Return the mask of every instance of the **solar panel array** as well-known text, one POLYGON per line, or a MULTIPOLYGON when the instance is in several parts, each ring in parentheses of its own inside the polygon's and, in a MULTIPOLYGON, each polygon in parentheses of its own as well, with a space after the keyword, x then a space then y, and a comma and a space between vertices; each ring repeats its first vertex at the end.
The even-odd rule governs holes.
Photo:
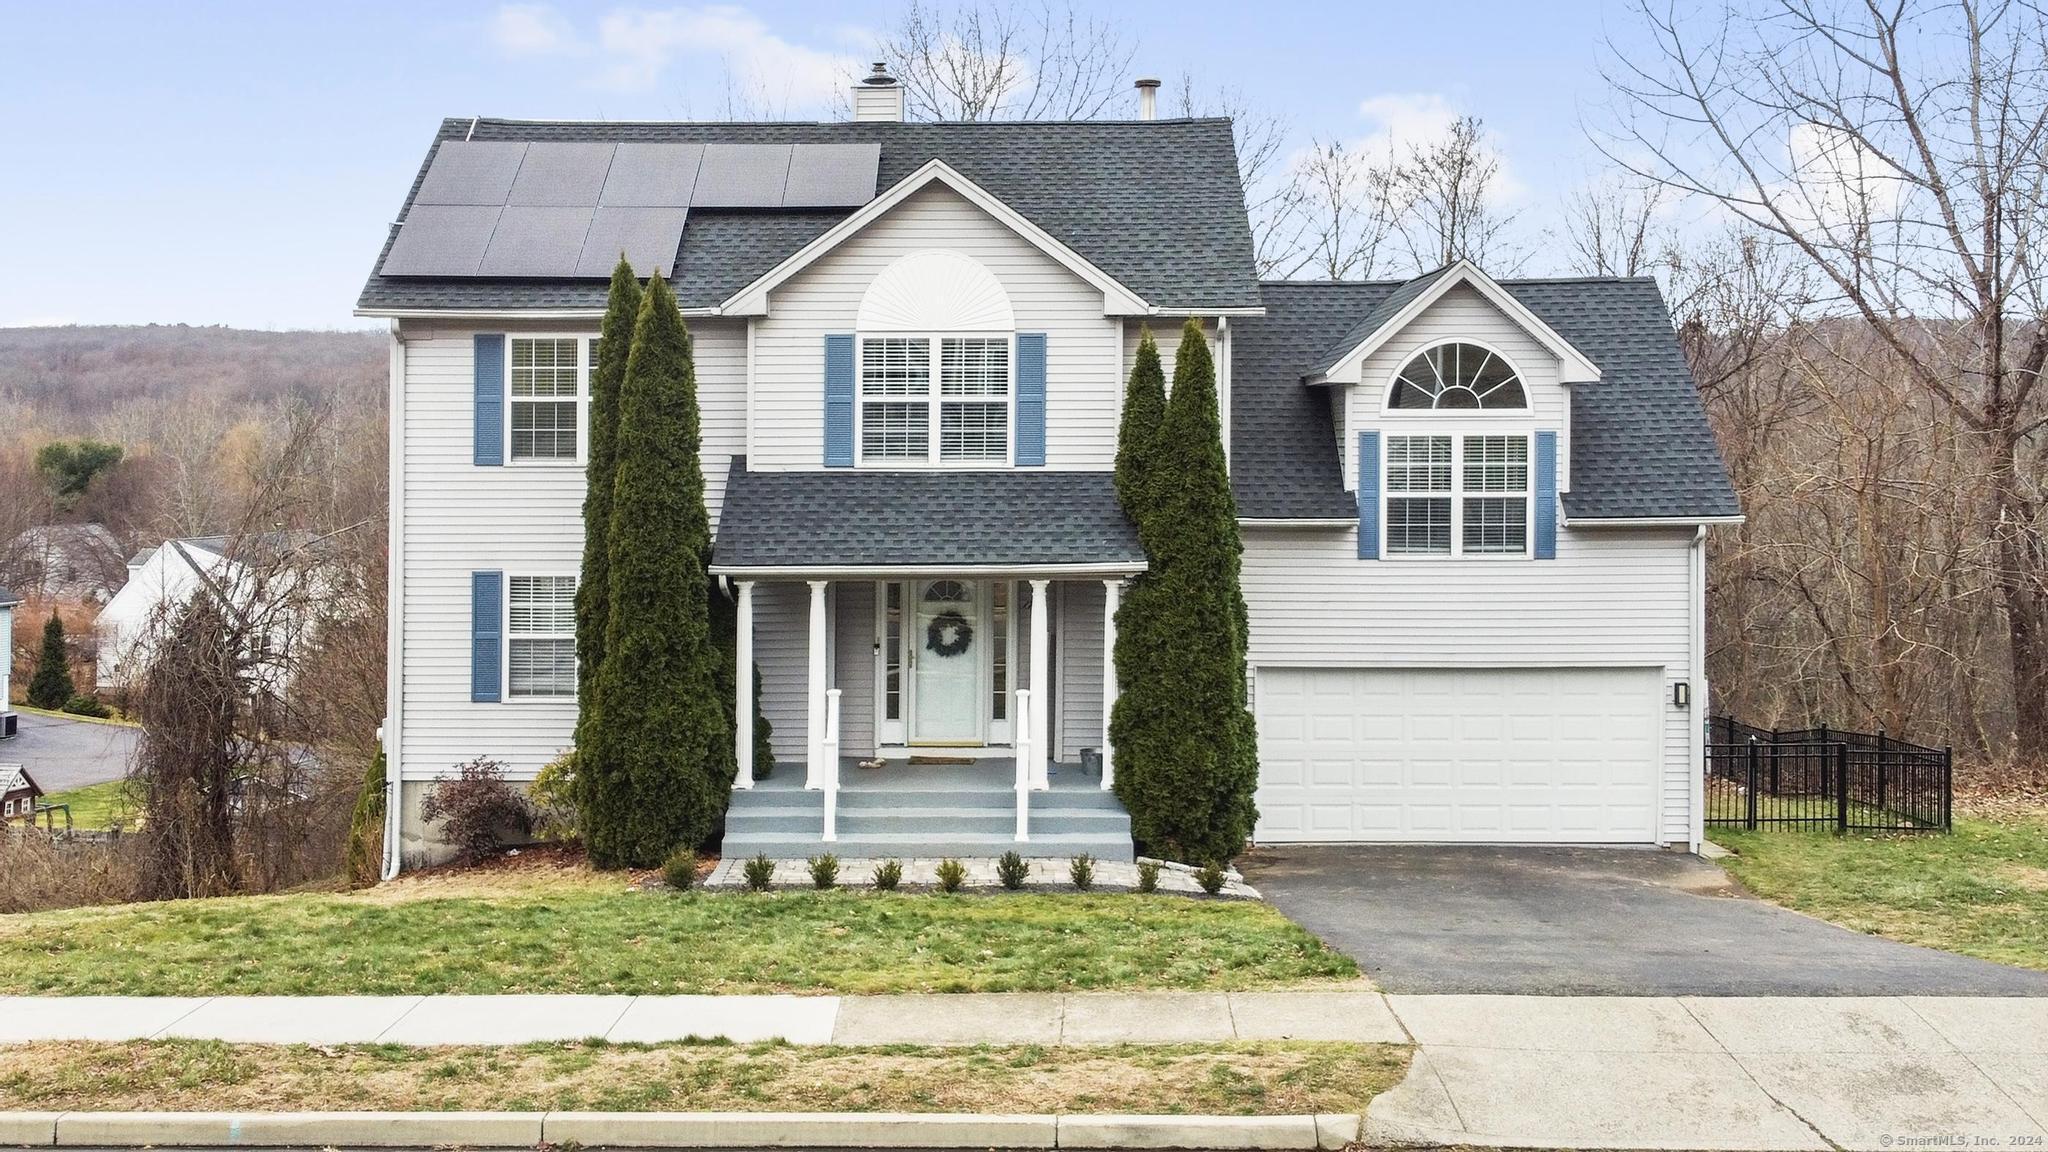
POLYGON ((880 144, 746 144, 447 141, 440 144, 380 271, 391 276, 606 278, 622 252, 638 272, 670 274, 691 209, 857 208, 875 197, 880 144))

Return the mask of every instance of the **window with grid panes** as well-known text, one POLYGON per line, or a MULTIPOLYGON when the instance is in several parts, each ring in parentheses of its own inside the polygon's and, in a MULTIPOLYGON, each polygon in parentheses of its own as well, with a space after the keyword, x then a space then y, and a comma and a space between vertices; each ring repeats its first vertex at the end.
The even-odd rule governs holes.
POLYGON ((1386 479, 1387 504, 1386 527, 1386 549, 1389 554, 1449 554, 1452 549, 1453 480, 1451 463, 1452 437, 1446 435, 1390 436, 1387 442, 1386 479))
POLYGON ((580 453, 584 366, 581 338, 548 338, 512 337, 509 382, 511 417, 510 458, 514 461, 577 461, 580 453))
POLYGON ((1462 551, 1469 554, 1521 554, 1528 550, 1529 518, 1529 441, 1525 435, 1470 435, 1462 438, 1462 551))
POLYGON ((1529 553, 1531 508, 1530 437, 1525 434, 1389 435, 1385 460, 1385 551, 1391 555, 1484 556, 1523 556, 1529 553))
POLYGON ((915 337, 865 337, 861 344, 860 369, 859 441, 862 462, 953 463, 1004 463, 1010 458, 1011 360, 1010 337, 915 337), (935 346, 938 363, 937 387, 934 391, 932 369, 935 346))

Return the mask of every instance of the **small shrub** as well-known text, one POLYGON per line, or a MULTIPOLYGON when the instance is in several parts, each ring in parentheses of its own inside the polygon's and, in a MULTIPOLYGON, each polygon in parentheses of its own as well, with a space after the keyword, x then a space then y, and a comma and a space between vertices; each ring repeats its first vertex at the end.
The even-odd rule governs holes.
POLYGON ((695 883, 698 861, 694 851, 685 847, 676 850, 667 857, 662 868, 662 874, 669 887, 678 891, 689 890, 695 883))
POLYGON ((104 719, 111 717, 113 713, 111 708, 93 696, 82 694, 75 694, 64 702, 61 709, 64 713, 86 717, 104 719))
POLYGON ((890 859, 884 861, 875 868, 872 877, 872 881, 875 888, 882 891, 893 891, 897 889, 902 875, 902 865, 898 860, 890 859))
POLYGON ((539 839, 559 842, 572 841, 580 838, 579 811, 575 795, 577 755, 573 749, 563 752, 544 766, 528 788, 528 795, 534 810, 534 833, 539 839))
POLYGON ((775 862, 764 854, 759 854, 745 862, 743 869, 745 881, 749 889, 756 891, 766 891, 770 886, 774 876, 775 862))
POLYGON ((473 866, 496 853, 506 832, 522 834, 530 830, 531 814, 525 798, 503 778, 503 763, 480 756, 458 767, 458 777, 436 783, 422 804, 422 818, 428 822, 443 821, 442 836, 455 850, 457 861, 473 866))
POLYGON ((1013 890, 1021 889, 1029 876, 1029 865, 1014 849, 1005 853, 998 862, 997 868, 998 878, 1006 889, 1013 890))
POLYGON ((1095 860, 1091 855, 1083 854, 1072 859, 1069 868, 1070 879, 1077 890, 1086 891, 1093 887, 1095 876, 1095 860))
POLYGON ((1203 890, 1210 895, 1218 895, 1226 881, 1225 871, 1220 863, 1212 860, 1196 873, 1196 880, 1203 890))
POLYGON ((957 892, 965 881, 966 869, 958 859, 945 859, 936 867, 936 880, 941 891, 947 893, 957 892))
POLYGON ((827 853, 808 859, 809 871, 814 885, 818 890, 829 889, 835 886, 839 869, 839 861, 835 854, 827 853))
POLYGON ((1137 891, 1141 893, 1153 893, 1157 891, 1160 867, 1157 861, 1140 861, 1137 866, 1137 891))

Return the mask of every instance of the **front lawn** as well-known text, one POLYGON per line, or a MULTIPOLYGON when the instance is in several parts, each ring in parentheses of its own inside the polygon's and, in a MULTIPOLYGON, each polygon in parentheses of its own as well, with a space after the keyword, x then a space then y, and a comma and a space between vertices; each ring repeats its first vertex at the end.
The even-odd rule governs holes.
POLYGON ((0 917, 0 993, 73 995, 631 993, 1048 991, 1123 988, 1235 990, 1357 977, 1353 963, 1263 904, 1163 896, 1052 894, 954 895, 853 892, 708 893, 630 890, 624 877, 559 864, 423 876, 352 894, 315 893, 126 905, 0 917))
POLYGON ((2003 820, 1955 819, 1953 834, 1835 836, 1824 832, 1709 830, 1711 839, 1739 854, 1722 862, 1736 878, 1759 896, 1855 930, 2023 967, 2048 969, 2048 816, 2003 820))
POLYGON ((388 1045, 326 1047, 234 1045, 211 1041, 155 1041, 127 1043, 46 1043, 0 1047, 0 1102, 12 1109, 194 1111, 356 1110, 851 1111, 1046 1113, 1050 1112, 1256 1114, 1363 1113, 1371 1098, 1401 1079, 1408 1051, 1398 1046, 1330 1043, 1263 1043, 1100 1047, 862 1048, 686 1043, 645 1046, 587 1042, 468 1048, 410 1048, 388 1045))

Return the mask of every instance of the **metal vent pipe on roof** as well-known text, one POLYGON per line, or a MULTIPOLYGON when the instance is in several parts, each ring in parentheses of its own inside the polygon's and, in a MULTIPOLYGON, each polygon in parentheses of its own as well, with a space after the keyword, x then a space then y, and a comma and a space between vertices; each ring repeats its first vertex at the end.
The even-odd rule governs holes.
POLYGON ((1139 94, 1139 119, 1146 121, 1156 120, 1157 115, 1157 94, 1162 82, 1155 78, 1142 78, 1135 81, 1135 86, 1139 94))

